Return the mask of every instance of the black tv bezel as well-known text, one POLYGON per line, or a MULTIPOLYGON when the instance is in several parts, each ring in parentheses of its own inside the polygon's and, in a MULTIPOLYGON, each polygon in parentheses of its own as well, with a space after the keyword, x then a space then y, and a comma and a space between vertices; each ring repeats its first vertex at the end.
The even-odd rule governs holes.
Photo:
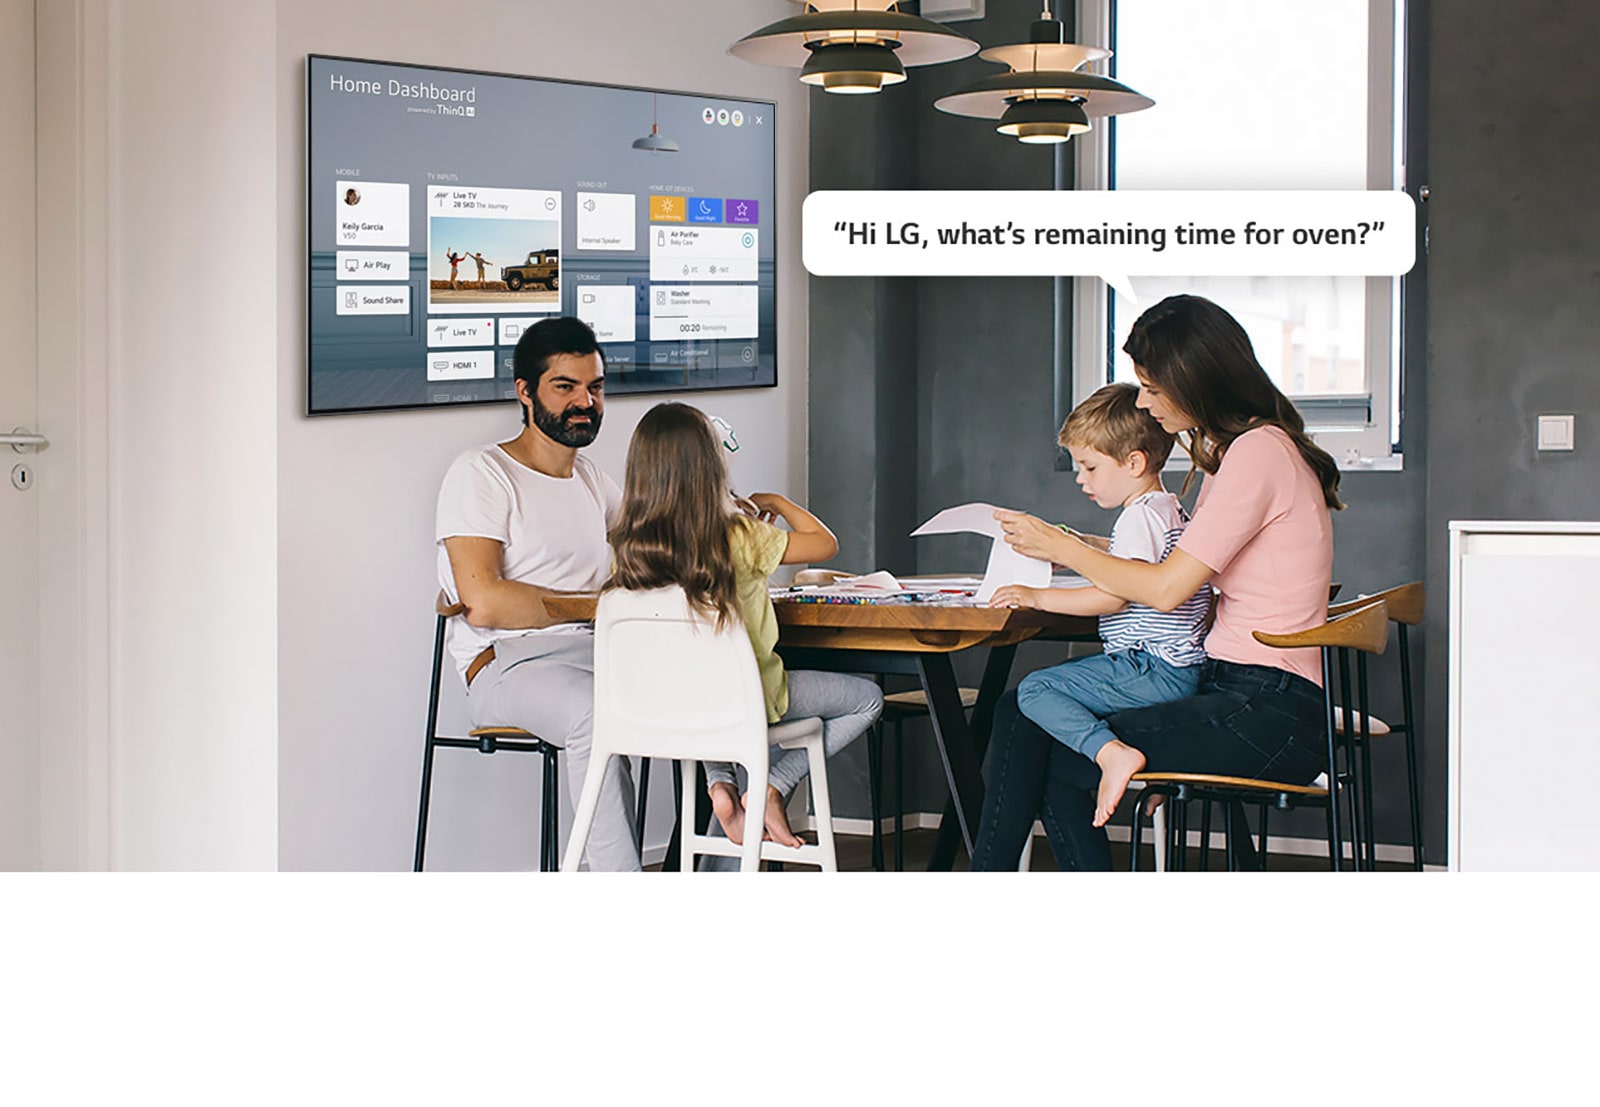
POLYGON ((765 383, 709 385, 691 388, 642 388, 608 392, 608 396, 685 395, 694 393, 776 388, 780 382, 779 299, 780 246, 777 220, 779 127, 776 102, 759 98, 730 96, 726 94, 562 78, 328 54, 308 53, 305 57, 304 88, 304 245, 303 264, 305 321, 304 328, 304 396, 303 413, 307 418, 383 412, 409 412, 429 410, 449 410, 518 403, 514 399, 496 398, 435 403, 382 405, 318 410, 312 406, 312 284, 311 277, 312 233, 311 220, 313 183, 310 160, 312 145, 311 84, 311 61, 316 60, 398 67, 436 72, 537 81, 764 105, 770 108, 772 123, 773 356, 773 379, 765 383))

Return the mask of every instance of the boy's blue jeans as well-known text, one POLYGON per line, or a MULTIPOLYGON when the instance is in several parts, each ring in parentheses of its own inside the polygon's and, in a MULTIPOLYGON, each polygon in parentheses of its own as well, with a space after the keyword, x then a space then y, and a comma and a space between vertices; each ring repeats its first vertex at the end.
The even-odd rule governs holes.
POLYGON ((1028 674, 1017 687, 1018 704, 1022 714, 1063 744, 1092 760, 1103 746, 1117 735, 1101 720, 1120 711, 1158 705, 1196 694, 1203 665, 1177 667, 1144 650, 1132 649, 1086 657, 1028 674))

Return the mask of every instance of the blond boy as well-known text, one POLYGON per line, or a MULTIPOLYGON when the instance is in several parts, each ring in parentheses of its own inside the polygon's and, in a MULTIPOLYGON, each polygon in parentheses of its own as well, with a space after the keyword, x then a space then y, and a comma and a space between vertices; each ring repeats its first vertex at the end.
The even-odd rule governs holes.
MULTIPOLYGON (((1116 712, 1164 703, 1194 694, 1200 678, 1209 590, 1203 587, 1171 613, 1125 601, 1091 586, 1059 589, 1009 586, 996 591, 990 606, 1030 607, 1067 614, 1098 615, 1104 652, 1029 674, 1018 686, 1018 703, 1023 714, 1062 743, 1096 761, 1102 773, 1094 825, 1105 824, 1127 784, 1126 765, 1143 764, 1136 752, 1119 741, 1103 720, 1116 712)), ((1137 386, 1114 383, 1098 390, 1071 412, 1057 440, 1071 455, 1077 468, 1077 482, 1096 505, 1120 510, 1107 549, 1114 556, 1159 564, 1173 550, 1189 518, 1178 498, 1164 489, 1160 475, 1174 441, 1147 412, 1136 407, 1137 386)))

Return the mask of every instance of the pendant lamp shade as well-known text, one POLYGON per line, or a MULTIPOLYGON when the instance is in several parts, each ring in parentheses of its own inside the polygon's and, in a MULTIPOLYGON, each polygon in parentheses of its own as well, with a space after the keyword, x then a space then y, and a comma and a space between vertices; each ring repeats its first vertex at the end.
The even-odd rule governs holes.
POLYGON ((896 0, 805 0, 805 12, 758 29, 731 45, 727 52, 746 61, 777 66, 801 67, 801 80, 835 93, 870 93, 905 80, 905 67, 946 62, 969 56, 977 51, 977 43, 940 24, 894 10, 896 0))
POLYGON ((815 47, 800 74, 801 82, 822 87, 825 91, 841 93, 873 93, 888 85, 903 82, 906 78, 905 70, 892 49, 886 46, 841 44, 815 47))
POLYGON ((656 94, 652 93, 653 116, 651 128, 649 133, 631 142, 631 148, 653 152, 678 152, 679 148, 676 142, 659 133, 656 111, 657 99, 656 94))
POLYGON ((1015 102, 1031 99, 1077 100, 1089 120, 1146 109, 1154 105, 1154 101, 1111 79, 1087 73, 1039 71, 1023 73, 1016 72, 985 78, 936 101, 935 108, 954 114, 985 118, 998 118, 1015 102))
POLYGON ((657 128, 653 124, 651 133, 634 140, 631 145, 632 148, 654 152, 678 152, 679 148, 676 142, 658 133, 657 128))
POLYGON ((982 79, 936 101, 935 107, 947 113, 1000 120, 996 130, 1026 143, 1061 143, 1090 129, 1091 120, 1153 107, 1155 101, 1112 79, 1081 71, 1083 65, 1109 57, 1110 50, 1068 42, 1063 23, 1050 17, 1047 9, 1043 18, 1032 23, 1029 42, 986 49, 978 56, 1007 65, 1011 71, 982 79))
POLYGON ((1024 99, 1011 104, 1001 116, 996 131, 1016 138, 1023 143, 1043 144, 1063 142, 1090 129, 1090 123, 1081 105, 1073 100, 1024 99))

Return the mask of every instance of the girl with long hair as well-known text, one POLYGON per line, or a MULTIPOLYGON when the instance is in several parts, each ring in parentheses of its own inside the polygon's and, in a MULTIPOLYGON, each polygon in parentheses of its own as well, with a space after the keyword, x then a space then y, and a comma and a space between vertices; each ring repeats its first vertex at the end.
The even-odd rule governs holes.
MULTIPOLYGON (((838 552, 834 534, 815 516, 778 493, 757 493, 747 497, 761 517, 740 512, 731 496, 721 443, 709 420, 699 409, 680 403, 659 403, 638 424, 628 450, 622 507, 610 534, 615 566, 605 589, 642 590, 678 584, 692 604, 724 626, 733 619, 746 627, 761 677, 769 725, 785 719, 822 718, 825 751, 829 757, 864 733, 881 714, 882 696, 877 684, 856 676, 808 671, 786 672, 774 649, 779 632, 768 590, 768 577, 779 565, 826 561, 838 552), (789 530, 772 525, 780 518, 789 530)), ((772 759, 760 819, 762 835, 788 847, 802 844, 787 821, 786 801, 808 769, 805 750, 788 750, 772 759)), ((709 790, 718 828, 734 843, 742 844, 750 795, 740 796, 732 764, 706 763, 709 790)), ((735 859, 706 858, 707 868, 737 867, 735 859)))
POLYGON ((1209 582, 1218 596, 1198 693, 1185 699, 1110 715, 1105 721, 1117 738, 1115 756, 1095 763, 1054 740, 1019 713, 1014 691, 1003 698, 996 712, 984 811, 972 857, 972 869, 1014 869, 1036 817, 1042 819, 1062 869, 1107 869, 1111 858, 1104 828, 1093 826, 1097 792, 1113 806, 1140 770, 1207 773, 1309 784, 1326 765, 1319 651, 1271 649, 1253 640, 1252 630, 1291 634, 1325 622, 1332 565, 1331 511, 1340 509, 1338 466, 1305 432, 1303 418, 1262 369, 1243 327, 1224 309, 1201 297, 1180 294, 1155 304, 1137 319, 1125 344, 1140 384, 1138 404, 1183 442, 1203 480, 1193 519, 1170 555, 1158 565, 1116 558, 1028 514, 997 511, 1006 539, 1017 551, 1072 568, 1104 592, 1169 612, 1209 582))

